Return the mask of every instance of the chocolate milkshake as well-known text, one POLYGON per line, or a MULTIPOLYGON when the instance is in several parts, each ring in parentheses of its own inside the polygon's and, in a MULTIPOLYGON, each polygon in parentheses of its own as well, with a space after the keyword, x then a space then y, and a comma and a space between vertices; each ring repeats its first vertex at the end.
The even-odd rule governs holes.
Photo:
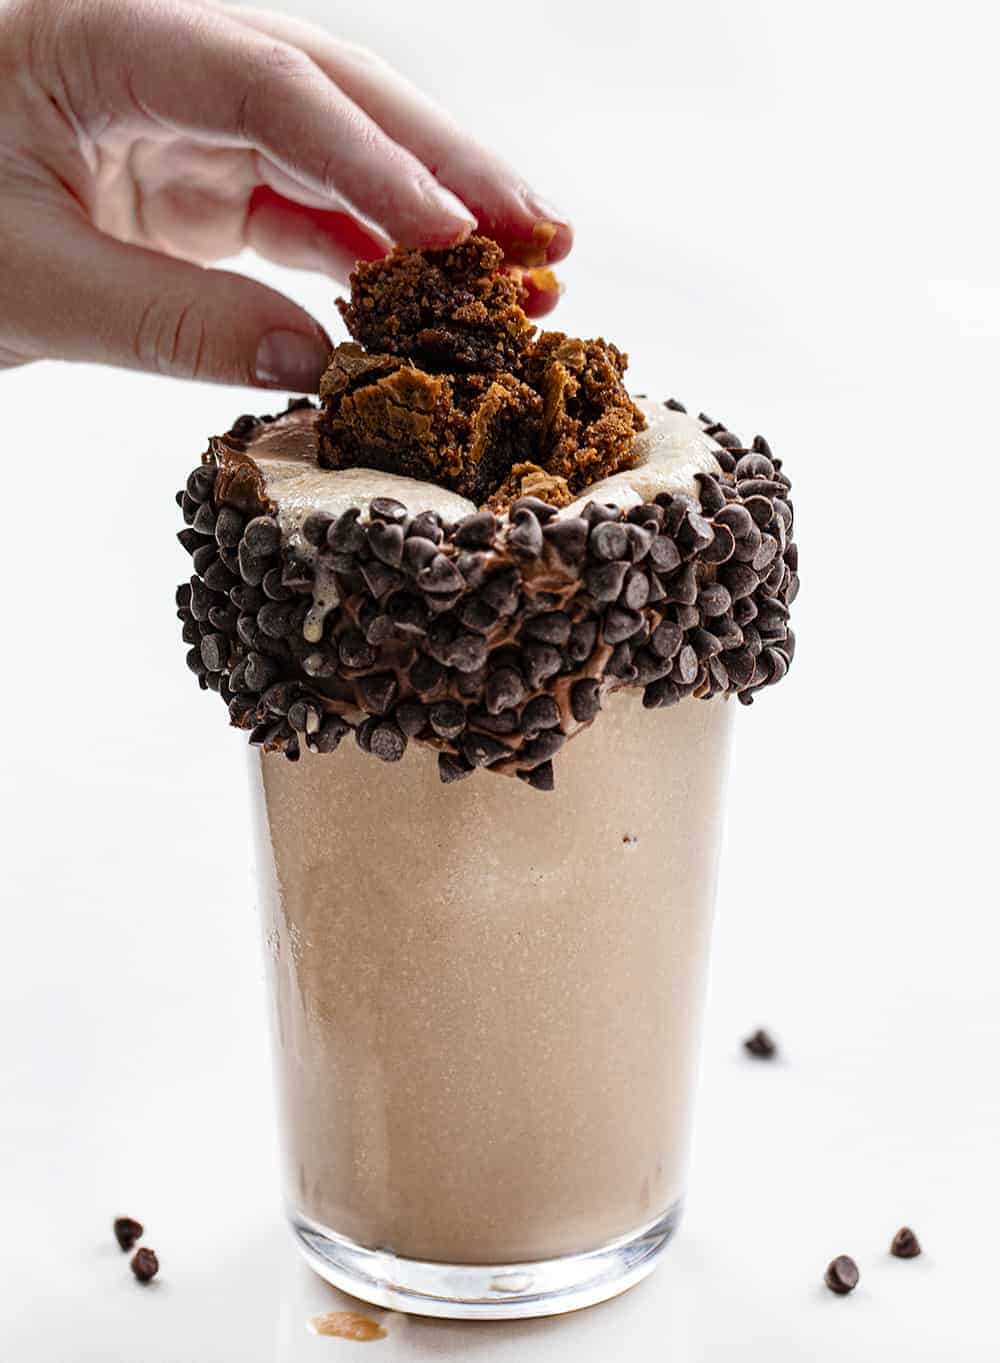
POLYGON ((624 356, 611 344, 531 331, 493 244, 476 238, 453 251, 400 253, 357 271, 343 313, 356 340, 335 349, 317 407, 302 401, 276 418, 244 418, 211 445, 180 499, 196 574, 177 594, 191 668, 250 735, 260 891, 272 994, 290 1217, 307 1260, 329 1280, 375 1303, 441 1316, 520 1316, 564 1311, 618 1293, 652 1268, 675 1227, 681 1202, 732 712, 785 674, 794 650, 787 609, 798 588, 787 477, 761 437, 748 448, 718 422, 626 393, 624 356))

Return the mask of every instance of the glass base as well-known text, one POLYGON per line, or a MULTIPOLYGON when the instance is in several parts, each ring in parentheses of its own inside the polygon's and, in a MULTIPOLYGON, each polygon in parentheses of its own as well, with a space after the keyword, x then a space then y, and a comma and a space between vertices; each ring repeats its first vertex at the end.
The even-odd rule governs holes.
POLYGON ((572 1311, 611 1298, 633 1286, 653 1270, 680 1220, 679 1202, 655 1222, 593 1251, 549 1260, 502 1265, 463 1266, 401 1258, 388 1251, 368 1249, 292 1212, 291 1226, 303 1256, 317 1274, 341 1290, 370 1303, 406 1313, 455 1319, 512 1319, 553 1315, 572 1311))

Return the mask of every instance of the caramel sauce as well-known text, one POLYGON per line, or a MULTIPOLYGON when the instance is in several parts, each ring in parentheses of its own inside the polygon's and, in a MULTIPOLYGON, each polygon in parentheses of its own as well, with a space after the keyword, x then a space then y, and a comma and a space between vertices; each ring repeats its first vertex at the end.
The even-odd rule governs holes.
POLYGON ((340 1338, 358 1342, 368 1342, 385 1338, 387 1333, 384 1327, 374 1319, 353 1311, 336 1311, 313 1317, 309 1321, 309 1328, 315 1334, 340 1338))

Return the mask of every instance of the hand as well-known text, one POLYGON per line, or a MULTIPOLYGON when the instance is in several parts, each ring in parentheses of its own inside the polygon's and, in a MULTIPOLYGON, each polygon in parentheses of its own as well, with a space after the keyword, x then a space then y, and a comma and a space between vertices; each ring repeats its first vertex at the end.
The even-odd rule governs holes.
MULTIPOLYGON (((14 0, 0 7, 0 369, 46 357, 99 362, 221 382, 314 391, 331 345, 319 323, 284 296, 239 274, 201 267, 247 246, 282 264, 323 271, 343 282, 356 259, 381 256, 393 245, 444 245, 478 228, 500 241, 513 264, 545 264, 565 257, 573 241, 570 227, 504 166, 378 57, 312 26, 276 15, 180 0, 14 0)), ((556 293, 529 293, 527 307, 538 316, 555 304, 556 293)))

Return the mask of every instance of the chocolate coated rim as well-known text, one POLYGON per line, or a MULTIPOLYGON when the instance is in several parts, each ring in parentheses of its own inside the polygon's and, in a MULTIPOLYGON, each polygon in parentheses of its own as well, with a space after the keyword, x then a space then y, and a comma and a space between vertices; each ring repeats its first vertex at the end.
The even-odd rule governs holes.
MULTIPOLYGON (((726 427, 701 414, 702 427, 720 446, 721 475, 698 474, 699 498, 666 494, 627 511, 590 502, 579 518, 557 518, 556 509, 530 497, 514 503, 505 522, 483 510, 453 524, 382 497, 333 519, 317 512, 303 530, 335 580, 341 604, 328 615, 320 643, 307 643, 301 629, 312 598, 312 568, 289 550, 249 451, 254 435, 276 418, 242 417, 225 436, 214 440, 177 499, 187 527, 178 536, 193 558, 194 575, 176 591, 188 664, 203 689, 217 690, 251 743, 298 759, 302 747, 329 754, 352 729, 362 750, 385 762, 398 761, 411 739, 438 749, 441 780, 451 782, 482 766, 546 791, 553 788, 552 760, 568 739, 595 719, 610 691, 640 686, 647 709, 735 693, 743 704, 785 676, 795 651, 788 610, 799 589, 789 481, 762 436, 747 449, 726 427)), ((313 407, 303 398, 286 411, 313 407)))

